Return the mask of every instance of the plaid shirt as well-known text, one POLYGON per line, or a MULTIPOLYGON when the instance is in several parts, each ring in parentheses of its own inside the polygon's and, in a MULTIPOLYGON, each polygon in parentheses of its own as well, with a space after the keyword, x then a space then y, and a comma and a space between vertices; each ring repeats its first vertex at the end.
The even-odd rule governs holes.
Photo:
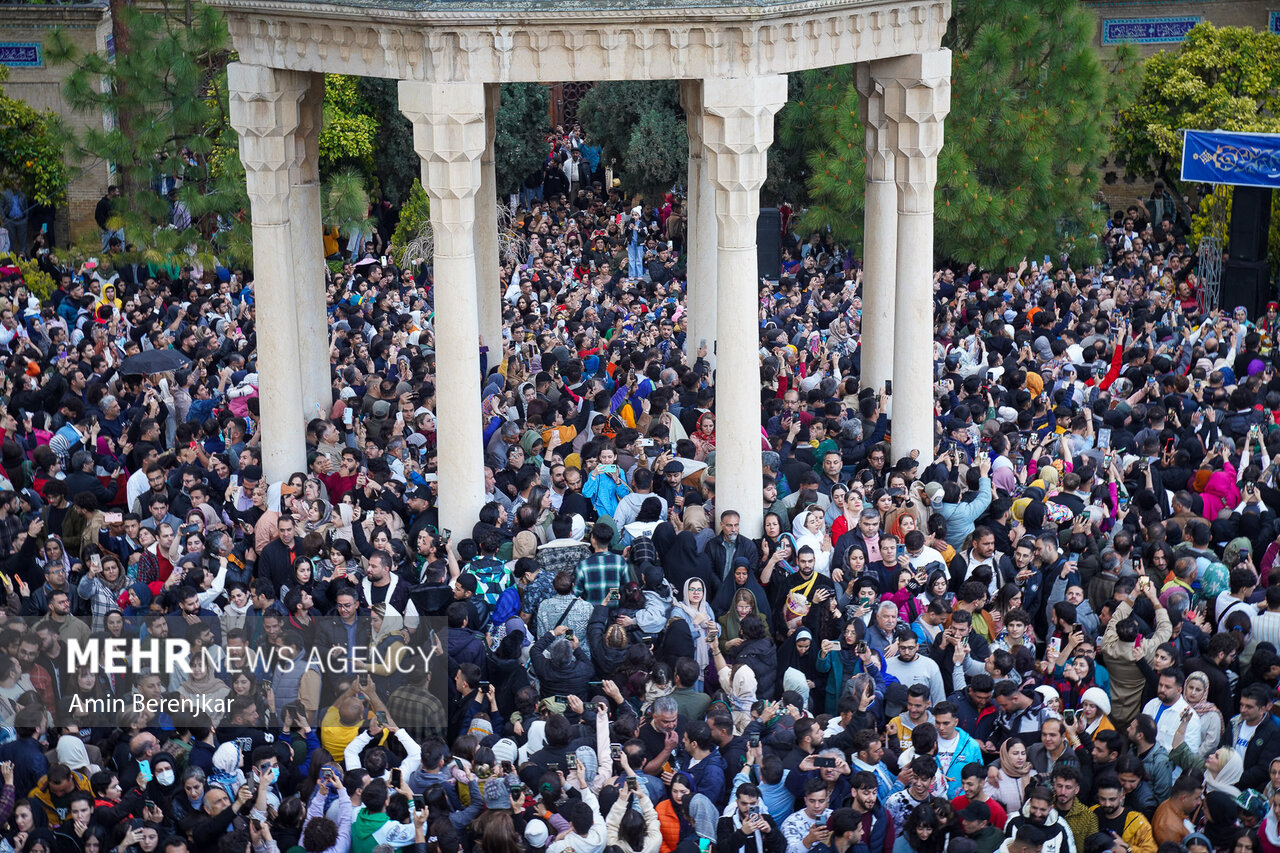
POLYGON ((396 724, 403 727, 416 741, 421 742, 433 737, 444 739, 447 721, 443 703, 424 685, 406 685, 394 691, 387 700, 387 709, 396 724))
POLYGON ((87 573, 78 584, 78 591, 80 598, 88 600, 91 606, 91 630, 98 633, 104 629, 106 615, 112 610, 120 609, 118 603, 119 592, 112 589, 100 578, 87 573))
POLYGON ((630 568, 622 556, 607 552, 593 554, 582 561, 578 567, 575 591, 582 599, 593 606, 603 604, 610 589, 619 588, 630 578, 630 568))

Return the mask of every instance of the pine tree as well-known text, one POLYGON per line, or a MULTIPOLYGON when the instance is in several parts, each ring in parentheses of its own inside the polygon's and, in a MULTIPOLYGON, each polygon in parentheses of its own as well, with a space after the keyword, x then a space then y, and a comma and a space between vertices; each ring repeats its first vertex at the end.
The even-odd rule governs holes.
POLYGON ((601 146, 605 160, 615 159, 623 168, 619 175, 627 193, 640 192, 655 200, 673 186, 683 186, 687 179, 688 143, 684 113, 679 101, 679 89, 676 81, 616 81, 596 84, 579 103, 578 113, 590 144, 601 146))
POLYGON ((216 255, 235 264, 250 261, 247 194, 234 131, 230 126, 225 68, 228 61, 230 39, 223 13, 206 6, 149 6, 145 9, 121 4, 119 29, 128 33, 127 49, 118 49, 113 59, 98 53, 80 54, 63 34, 55 30, 47 47, 51 60, 73 65, 64 86, 64 97, 75 110, 109 115, 113 120, 107 128, 74 133, 63 128, 75 161, 105 160, 113 165, 123 195, 117 207, 120 225, 142 259, 174 270, 195 256, 208 267, 216 255), (174 185, 173 196, 191 214, 189 227, 172 227, 172 203, 165 190, 174 185))
MULTIPOLYGON (((953 19, 943 44, 953 51, 952 103, 938 166, 935 254, 992 267, 1045 253, 1056 256, 1074 250, 1075 261, 1086 260, 1093 242, 1085 238, 1100 225, 1090 201, 1098 186, 1097 165, 1107 153, 1113 105, 1126 80, 1131 51, 1119 51, 1110 74, 1090 45, 1096 19, 1075 0, 955 0, 953 19)), ((782 144, 809 150, 811 204, 802 222, 807 229, 830 228, 837 241, 861 246, 865 165, 865 138, 851 67, 803 74, 800 91, 779 117, 782 144)))
POLYGON ((495 124, 495 165, 497 192, 501 198, 518 192, 526 177, 542 165, 548 154, 546 140, 550 102, 550 95, 546 86, 538 83, 502 84, 500 104, 495 124))

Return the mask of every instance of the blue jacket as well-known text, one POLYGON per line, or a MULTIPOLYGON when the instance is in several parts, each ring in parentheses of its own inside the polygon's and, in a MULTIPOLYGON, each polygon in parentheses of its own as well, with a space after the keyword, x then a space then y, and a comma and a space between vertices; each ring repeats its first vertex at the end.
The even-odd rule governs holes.
POLYGON ((940 503, 934 507, 934 511, 943 517, 946 522, 946 542, 962 543, 973 532, 976 520, 987 510, 992 500, 992 485, 989 477, 982 477, 979 481, 977 498, 969 502, 955 503, 940 503))
POLYGON ((696 784, 696 791, 704 795, 721 809, 727 804, 727 769, 723 758, 717 749, 713 749, 711 753, 695 765, 685 768, 696 784))
POLYGON ((956 730, 959 741, 956 750, 952 755, 950 759, 942 763, 941 769, 946 779, 948 798, 955 798, 961 790, 961 772, 968 763, 983 763, 983 756, 978 742, 967 732, 957 726, 956 730))
POLYGON ((630 490, 626 483, 625 477, 620 475, 621 483, 615 483, 610 475, 598 473, 598 468, 592 471, 582 489, 582 495, 592 501, 599 515, 614 515, 621 498, 628 494, 630 490))

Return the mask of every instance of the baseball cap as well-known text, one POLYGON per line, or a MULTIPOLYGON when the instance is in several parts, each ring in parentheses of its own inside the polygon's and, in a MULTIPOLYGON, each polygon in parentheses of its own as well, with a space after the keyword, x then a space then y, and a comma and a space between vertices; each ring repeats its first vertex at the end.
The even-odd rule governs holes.
POLYGON ((527 823, 524 835, 526 840, 532 847, 539 848, 545 846, 549 838, 550 834, 547 825, 543 820, 535 818, 527 823))

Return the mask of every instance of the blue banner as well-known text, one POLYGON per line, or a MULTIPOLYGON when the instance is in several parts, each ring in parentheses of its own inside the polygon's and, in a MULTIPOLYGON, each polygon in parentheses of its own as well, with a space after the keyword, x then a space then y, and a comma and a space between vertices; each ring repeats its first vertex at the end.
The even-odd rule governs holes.
POLYGON ((1268 188, 1280 188, 1280 135, 1237 133, 1221 131, 1185 131, 1181 178, 1186 181, 1268 188))

